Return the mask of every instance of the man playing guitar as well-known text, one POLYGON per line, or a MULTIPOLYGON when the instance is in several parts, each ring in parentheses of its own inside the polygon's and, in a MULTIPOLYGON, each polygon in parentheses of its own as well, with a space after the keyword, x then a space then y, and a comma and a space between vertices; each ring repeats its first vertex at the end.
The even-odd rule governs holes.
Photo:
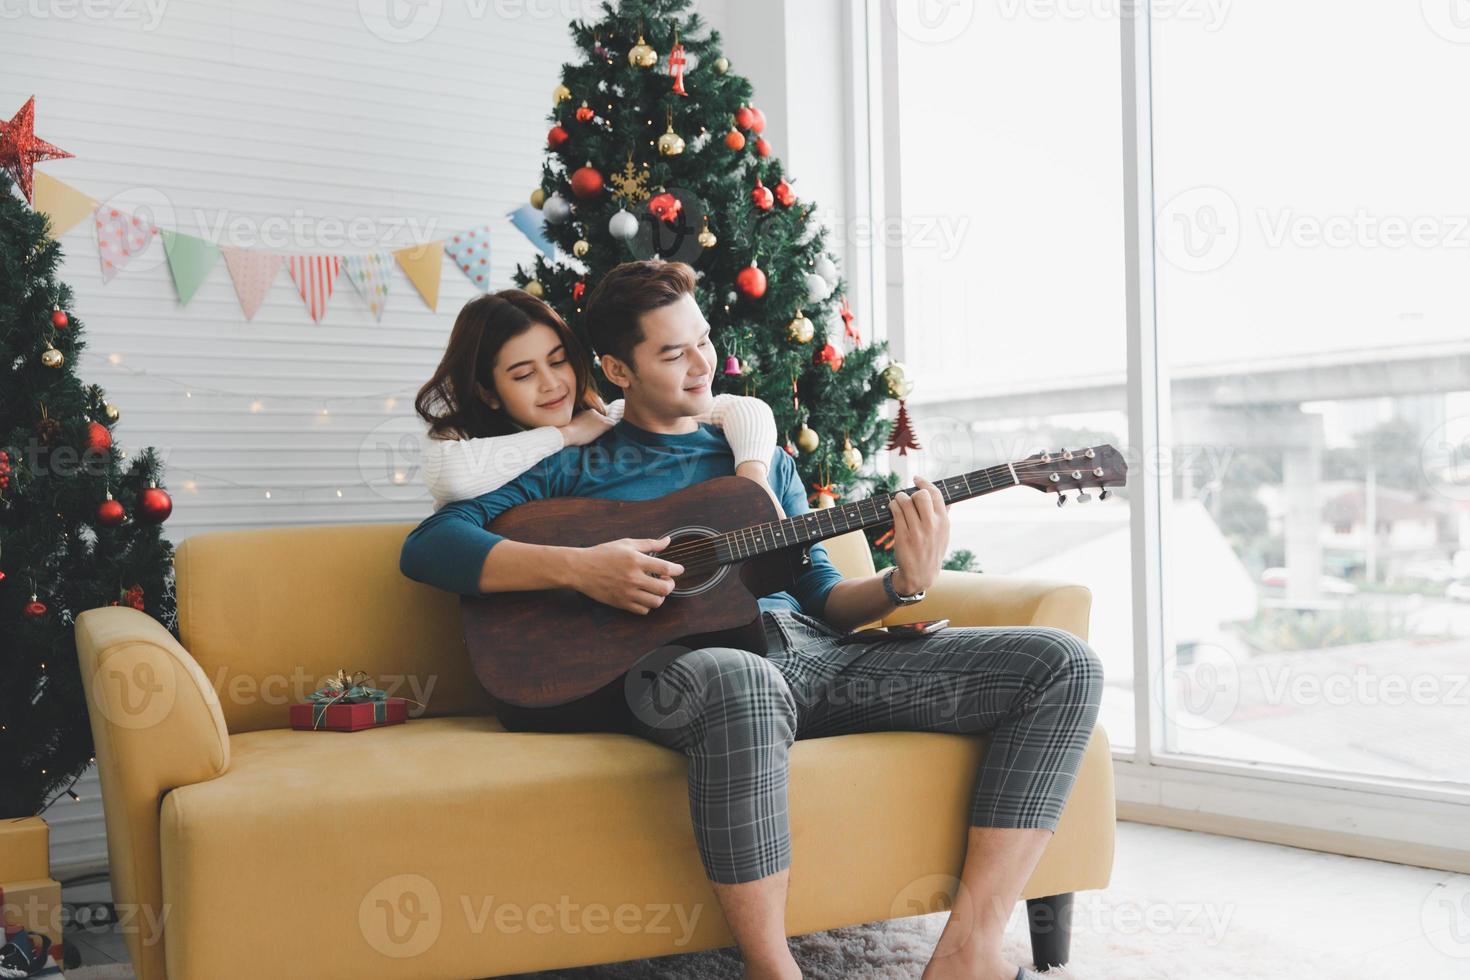
MULTIPOLYGON (((512 730, 608 730, 632 733, 688 755, 690 811, 704 867, 752 978, 799 978, 783 925, 791 853, 787 805, 787 755, 793 740, 863 731, 917 730, 990 735, 970 805, 968 849, 954 906, 923 977, 1010 980, 1028 975, 1000 955, 1006 921, 1054 830, 1079 768, 1098 712, 1102 681, 1101 661, 1085 641, 1051 626, 958 628, 876 642, 840 642, 847 631, 918 599, 935 580, 948 544, 948 511, 938 489, 920 478, 914 495, 896 494, 891 502, 896 568, 858 579, 843 579, 818 543, 792 589, 759 599, 766 650, 711 646, 650 657, 593 694, 549 708, 502 705, 501 720, 512 730)), ((716 355, 694 294, 695 273, 683 264, 653 260, 619 265, 592 291, 585 310, 604 375, 625 393, 624 418, 600 438, 549 457, 506 485, 475 499, 447 504, 421 523, 405 540, 399 567, 410 578, 465 595, 570 588, 614 608, 645 614, 666 602, 683 567, 657 556, 670 539, 623 538, 585 547, 559 547, 512 540, 487 529, 496 517, 521 503, 563 495, 646 501, 734 471, 731 450, 718 431, 694 418, 709 410, 716 355)), ((769 483, 787 516, 810 510, 794 462, 779 448, 769 462, 769 483)))

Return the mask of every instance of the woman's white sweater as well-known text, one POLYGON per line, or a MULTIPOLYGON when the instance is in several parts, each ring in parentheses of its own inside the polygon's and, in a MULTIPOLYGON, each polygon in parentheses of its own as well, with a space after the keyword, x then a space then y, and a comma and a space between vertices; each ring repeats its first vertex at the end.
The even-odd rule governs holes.
MULTIPOLYGON (((499 488, 542 460, 566 447, 558 427, 545 426, 501 436, 458 440, 423 437, 423 474, 436 510, 448 502, 473 498, 499 488)), ((735 465, 750 461, 770 462, 776 446, 776 427, 770 406, 756 398, 725 394, 715 396, 709 416, 700 418, 722 428, 733 453, 735 465)), ((621 399, 609 403, 606 415, 620 421, 625 403, 621 399)))

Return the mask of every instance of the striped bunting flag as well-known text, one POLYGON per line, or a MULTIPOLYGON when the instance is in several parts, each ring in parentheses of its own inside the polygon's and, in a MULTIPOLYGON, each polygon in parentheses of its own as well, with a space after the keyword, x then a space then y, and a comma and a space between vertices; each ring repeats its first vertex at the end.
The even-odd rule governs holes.
POLYGON ((311 256, 296 255, 288 258, 290 272, 309 311, 314 322, 320 321, 332 296, 334 283, 341 266, 339 257, 315 255, 311 256))

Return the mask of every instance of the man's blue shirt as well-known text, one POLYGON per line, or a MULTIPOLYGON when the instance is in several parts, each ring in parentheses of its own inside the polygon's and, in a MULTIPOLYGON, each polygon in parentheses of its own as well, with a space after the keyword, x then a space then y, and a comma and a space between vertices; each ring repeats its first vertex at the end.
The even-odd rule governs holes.
MULTIPOLYGON (((488 530, 489 524, 505 510, 532 500, 566 496, 580 496, 624 500, 645 500, 660 497, 700 482, 734 473, 734 458, 720 428, 705 423, 689 434, 652 433, 623 420, 587 446, 569 447, 545 459, 502 487, 473 499, 448 503, 418 525, 406 538, 400 556, 400 569, 406 577, 460 594, 479 594, 479 581, 486 555, 504 537, 488 530)), ((842 578, 820 542, 810 548, 811 563, 798 577, 792 590, 760 598, 761 609, 802 611, 820 618, 830 591, 842 578)), ((788 517, 810 511, 795 465, 785 450, 777 448, 769 465, 769 482, 788 517)), ((645 537, 656 537, 661 529, 649 528, 645 537)))

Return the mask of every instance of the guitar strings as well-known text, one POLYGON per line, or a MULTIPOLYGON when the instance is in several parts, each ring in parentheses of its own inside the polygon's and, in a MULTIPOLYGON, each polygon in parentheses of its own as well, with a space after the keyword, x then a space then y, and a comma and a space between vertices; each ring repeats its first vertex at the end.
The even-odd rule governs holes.
MULTIPOLYGON (((677 562, 685 567, 684 574, 718 568, 727 563, 718 558, 720 540, 733 532, 722 533, 672 547, 655 556, 677 562)), ((1010 465, 1017 469, 1029 471, 1037 469, 1058 468, 1057 463, 1070 461, 1059 459, 1022 461, 1010 465)), ((737 530, 752 530, 769 526, 777 521, 737 530)), ((962 474, 960 478, 970 476, 977 472, 987 472, 980 469, 969 474, 962 474)), ((871 497, 854 503, 861 503, 878 498, 871 497)), ((945 483, 958 477, 952 477, 938 482, 945 483)), ((998 469, 1006 464, 1001 464, 988 469, 998 469)), ((998 489, 1002 485, 998 485, 989 489, 998 489)))

